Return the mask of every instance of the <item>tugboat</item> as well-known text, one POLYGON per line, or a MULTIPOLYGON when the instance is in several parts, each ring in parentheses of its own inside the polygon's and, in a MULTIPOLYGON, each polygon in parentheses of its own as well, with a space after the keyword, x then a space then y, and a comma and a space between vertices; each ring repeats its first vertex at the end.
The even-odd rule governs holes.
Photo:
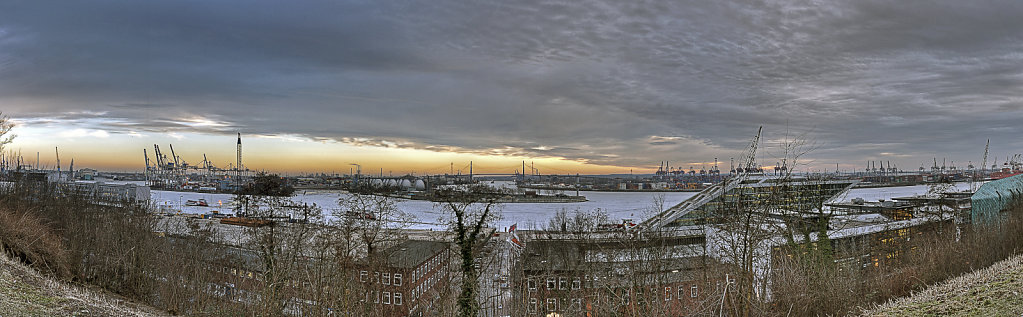
POLYGON ((186 201, 186 206, 194 206, 209 207, 209 206, 208 202, 204 199, 200 199, 198 200, 190 200, 186 201))

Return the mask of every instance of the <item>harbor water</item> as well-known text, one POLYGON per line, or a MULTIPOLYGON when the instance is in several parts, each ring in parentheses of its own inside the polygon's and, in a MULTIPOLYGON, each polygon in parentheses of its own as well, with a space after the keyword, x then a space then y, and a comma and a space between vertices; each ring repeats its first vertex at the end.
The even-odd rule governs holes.
MULTIPOLYGON (((581 192, 589 201, 573 203, 508 203, 499 205, 500 217, 494 224, 498 230, 504 230, 513 224, 522 229, 543 228, 558 211, 565 210, 571 213, 577 210, 587 212, 599 209, 608 214, 612 223, 628 219, 638 223, 658 212, 655 202, 663 194, 663 208, 669 208, 697 194, 692 192, 581 192)), ((162 209, 198 214, 210 213, 215 210, 224 213, 233 213, 230 203, 234 195, 229 194, 217 194, 152 190, 152 203, 162 209), (187 206, 186 201, 204 199, 208 202, 209 207, 187 206)), ((411 215, 415 220, 408 228, 443 230, 446 217, 443 207, 433 202, 417 200, 398 200, 397 207, 411 215)), ((923 194, 928 191, 928 186, 924 185, 911 186, 852 189, 838 200, 847 201, 857 197, 870 201, 923 194)), ((305 203, 323 208, 325 218, 331 219, 338 208, 338 202, 341 198, 350 196, 347 192, 332 190, 300 190, 291 198, 298 203, 305 203)), ((957 183, 954 190, 970 189, 968 183, 957 183)), ((565 193, 573 196, 574 191, 565 193)))

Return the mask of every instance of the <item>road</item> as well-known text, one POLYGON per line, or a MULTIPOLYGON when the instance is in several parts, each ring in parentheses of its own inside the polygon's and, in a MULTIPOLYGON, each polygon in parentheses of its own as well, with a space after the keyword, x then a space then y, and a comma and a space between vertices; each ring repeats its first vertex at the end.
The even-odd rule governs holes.
POLYGON ((495 237, 492 237, 486 246, 486 251, 481 256, 480 293, 479 291, 480 301, 483 305, 480 316, 487 317, 511 316, 511 304, 513 300, 510 275, 517 258, 509 233, 497 233, 495 237))

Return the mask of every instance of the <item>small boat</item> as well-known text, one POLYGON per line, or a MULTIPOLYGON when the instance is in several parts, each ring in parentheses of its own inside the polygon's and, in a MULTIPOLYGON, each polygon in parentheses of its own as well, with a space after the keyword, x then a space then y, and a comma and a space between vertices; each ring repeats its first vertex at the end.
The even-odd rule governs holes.
POLYGON ((198 200, 190 200, 186 201, 186 206, 198 206, 207 207, 209 206, 208 202, 204 199, 200 199, 198 200))

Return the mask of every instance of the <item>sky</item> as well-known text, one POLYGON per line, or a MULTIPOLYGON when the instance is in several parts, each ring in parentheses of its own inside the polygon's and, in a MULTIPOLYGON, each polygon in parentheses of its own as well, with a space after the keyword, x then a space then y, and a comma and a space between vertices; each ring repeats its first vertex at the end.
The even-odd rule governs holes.
POLYGON ((155 143, 166 153, 173 143, 178 156, 194 165, 206 157, 221 168, 235 161, 236 132, 243 135, 245 167, 282 172, 346 172, 355 167, 387 174, 465 172, 471 160, 477 172, 510 173, 531 162, 543 173, 621 173, 654 171, 664 160, 685 168, 738 158, 760 126, 765 127, 757 160, 771 167, 785 154, 781 143, 801 137, 811 145, 800 160, 806 169, 863 169, 868 160, 890 161, 906 171, 946 160, 963 168, 969 161, 980 166, 986 140, 991 139, 991 161, 1023 151, 1023 1, 648 1, 586 0, 560 1, 156 1, 6 1, 0 2, 0 110, 15 121, 17 138, 8 148, 53 166, 57 147, 64 166, 74 157, 76 167, 142 171, 144 148, 151 154, 155 143))

